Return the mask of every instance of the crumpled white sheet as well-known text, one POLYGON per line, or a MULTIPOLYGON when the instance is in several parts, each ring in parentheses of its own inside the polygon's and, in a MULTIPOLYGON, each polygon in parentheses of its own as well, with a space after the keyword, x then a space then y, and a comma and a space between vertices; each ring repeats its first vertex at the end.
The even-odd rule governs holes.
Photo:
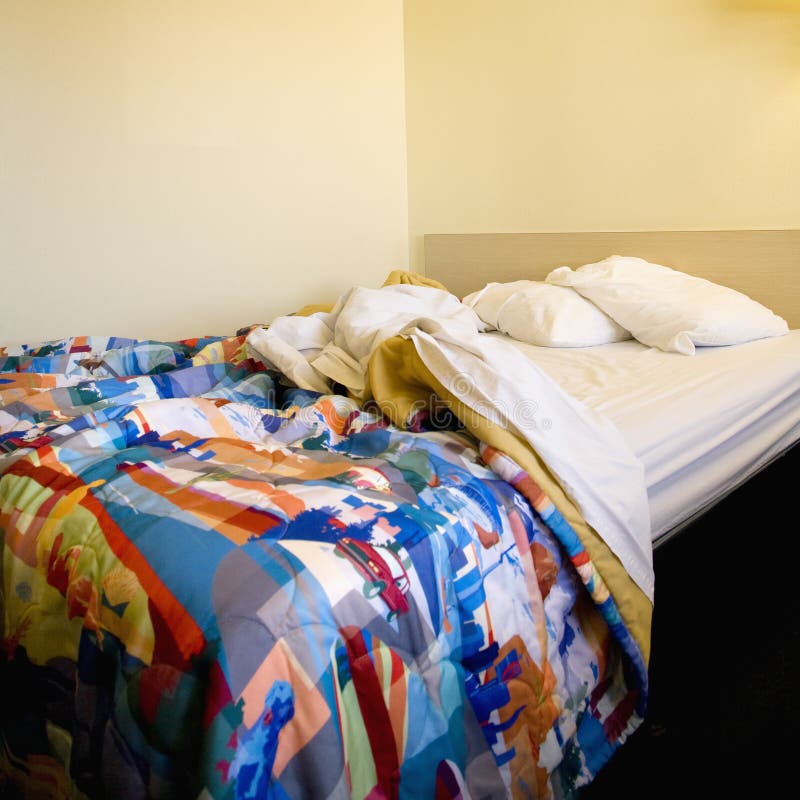
POLYGON ((366 370, 371 354, 383 341, 399 334, 410 338, 429 371, 468 408, 520 435, 537 451, 587 521, 607 543, 639 587, 652 601, 654 590, 650 520, 643 467, 623 439, 617 428, 605 417, 583 405, 509 344, 495 337, 481 336, 484 326, 473 310, 445 291, 421 286, 399 285, 374 289, 356 286, 340 298, 330 313, 279 317, 266 329, 252 330, 247 339, 250 354, 277 368, 300 388, 329 393, 334 382, 345 386, 355 397, 366 399, 366 370))

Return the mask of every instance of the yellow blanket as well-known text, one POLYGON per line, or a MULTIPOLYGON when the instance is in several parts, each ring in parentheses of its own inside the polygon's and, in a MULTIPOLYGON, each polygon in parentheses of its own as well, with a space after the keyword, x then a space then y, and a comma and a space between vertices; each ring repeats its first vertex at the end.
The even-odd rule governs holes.
POLYGON ((436 280, 412 271, 398 270, 393 270, 384 281, 383 286, 397 285, 401 284, 405 285, 424 286, 449 291, 443 284, 436 280))

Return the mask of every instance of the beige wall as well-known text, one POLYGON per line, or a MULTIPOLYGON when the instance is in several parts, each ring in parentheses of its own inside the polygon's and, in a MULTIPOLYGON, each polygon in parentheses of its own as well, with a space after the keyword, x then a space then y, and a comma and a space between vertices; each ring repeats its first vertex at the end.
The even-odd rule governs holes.
POLYGON ((405 29, 411 259, 418 269, 422 263, 422 235, 429 232, 550 231, 800 227, 800 0, 405 0, 405 29))
POLYGON ((307 302, 331 300, 354 282, 377 286, 391 269, 408 266, 408 234, 401 0, 127 0, 0 0, 0 344, 90 332, 168 338, 234 331, 236 327, 286 313, 307 302))
POLYGON ((800 227, 800 0, 389 0, 36 0, 0 0, 0 342, 11 343, 83 332, 168 338, 229 331, 309 302, 331 300, 351 283, 378 284, 389 270, 409 265, 422 269, 421 237, 425 232, 800 227))

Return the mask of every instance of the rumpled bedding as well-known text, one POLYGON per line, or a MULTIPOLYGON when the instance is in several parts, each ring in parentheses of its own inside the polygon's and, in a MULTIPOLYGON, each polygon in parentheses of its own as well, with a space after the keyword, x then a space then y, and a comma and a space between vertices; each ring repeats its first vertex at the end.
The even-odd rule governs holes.
POLYGON ((343 395, 304 390, 251 356, 246 334, 167 343, 84 337, 0 352, 0 534, 2 566, 0 680, 0 786, 32 796, 57 798, 568 797, 588 782, 642 720, 647 698, 646 660, 615 608, 613 593, 592 590, 592 563, 570 525, 516 461, 468 434, 454 417, 440 430, 408 431, 391 425, 383 415, 343 395))
POLYGON ((615 426, 562 390, 554 380, 509 345, 496 338, 480 335, 484 326, 474 311, 445 290, 424 286, 398 284, 380 288, 354 287, 342 296, 329 313, 279 317, 267 328, 253 329, 247 340, 250 354, 281 370, 300 387, 328 392, 335 385, 343 386, 350 395, 364 401, 376 393, 370 385, 369 365, 377 351, 396 335, 410 340, 426 368, 474 416, 478 415, 519 436, 540 454, 586 520, 597 531, 651 603, 654 591, 650 518, 643 468, 615 426))

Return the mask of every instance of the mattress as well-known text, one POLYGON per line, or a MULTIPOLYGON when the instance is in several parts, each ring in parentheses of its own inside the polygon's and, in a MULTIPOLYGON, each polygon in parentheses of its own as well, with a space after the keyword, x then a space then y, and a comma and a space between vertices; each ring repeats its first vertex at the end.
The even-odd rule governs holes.
POLYGON ((500 337, 511 343, 580 401, 611 419, 644 467, 654 544, 737 487, 800 439, 800 329, 783 336, 735 346, 698 348, 693 357, 663 352, 632 340, 588 348, 546 348, 526 344, 497 333, 487 335, 500 337))

